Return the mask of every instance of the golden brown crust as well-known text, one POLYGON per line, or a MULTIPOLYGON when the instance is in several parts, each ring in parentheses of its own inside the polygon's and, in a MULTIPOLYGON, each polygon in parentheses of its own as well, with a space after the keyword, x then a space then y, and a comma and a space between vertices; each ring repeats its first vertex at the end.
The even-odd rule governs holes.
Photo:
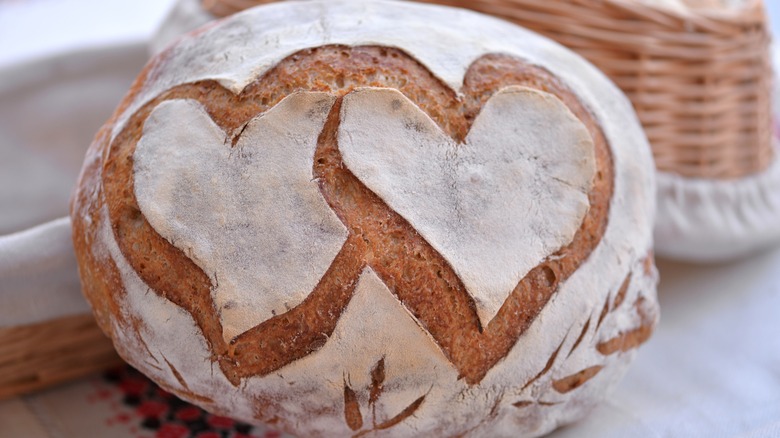
MULTIPOLYGON (((291 55, 236 96, 212 81, 176 86, 137 110, 113 142, 100 170, 92 164, 86 169, 74 207, 74 231, 85 284, 95 282, 87 292, 105 331, 110 332, 108 319, 122 315, 112 295, 123 293, 114 269, 99 266, 101 262, 91 255, 90 243, 95 237, 101 202, 91 202, 81 197, 92 187, 104 187, 112 229, 123 255, 147 285, 159 294, 189 312, 203 332, 215 359, 234 385, 247 376, 265 375, 318 349, 331 334, 351 296, 361 271, 369 265, 430 333, 465 380, 477 384, 492 367, 505 356, 563 282, 580 266, 599 242, 605 230, 614 177, 610 150, 598 123, 575 95, 549 72, 504 55, 486 55, 475 62, 466 74, 461 98, 412 58, 400 50, 381 47, 324 46, 291 55), (463 141, 480 109, 493 93, 508 85, 523 85, 557 95, 587 127, 594 141, 598 174, 589 197, 590 209, 573 241, 531 272, 519 283, 487 328, 480 325, 471 297, 451 267, 403 218, 388 207, 343 166, 336 139, 340 101, 334 106, 318 142, 314 171, 325 199, 350 231, 346 243, 318 285, 302 304, 245 332, 226 344, 222 336, 222 328, 210 294, 210 279, 189 258, 154 231, 140 212, 133 189, 132 156, 147 116, 163 100, 187 98, 201 102, 215 122, 236 140, 244 124, 295 91, 326 91, 342 97, 355 88, 369 86, 394 88, 403 92, 456 140, 463 141), (92 215, 89 224, 77 217, 81 215, 92 215)), ((107 131, 95 141, 98 149, 108 149, 107 131)))
POLYGON ((103 202, 102 186, 100 179, 102 161, 99 154, 92 149, 99 149, 108 142, 110 134, 110 123, 101 128, 87 156, 87 161, 83 169, 78 188, 72 202, 72 223, 74 246, 78 262, 83 292, 90 303, 99 326, 108 336, 113 338, 113 330, 111 322, 112 318, 122 318, 122 313, 114 297, 114 293, 123 289, 117 270, 109 260, 100 258, 93 245, 98 239, 98 226, 101 222, 100 213, 103 202))
POLYGON ((99 240, 102 209, 105 202, 102 180, 103 163, 111 137, 111 133, 117 118, 131 103, 141 90, 153 70, 163 60, 160 56, 145 66, 110 119, 100 128, 86 154, 85 163, 81 171, 76 189, 71 200, 71 208, 72 234, 82 287, 82 291, 90 303, 99 326, 105 334, 114 339, 112 319, 123 321, 124 318, 115 295, 122 295, 125 291, 115 265, 96 244, 99 240))
POLYGON ((652 333, 656 320, 656 315, 648 310, 648 304, 644 298, 640 297, 634 304, 636 310, 640 317, 640 325, 634 329, 620 334, 615 337, 597 344, 596 349, 603 355, 609 355, 634 349, 648 340, 652 333))
POLYGON ((576 373, 558 380, 553 381, 552 387, 559 393, 567 393, 581 386, 594 377, 603 369, 603 366, 592 366, 576 373))

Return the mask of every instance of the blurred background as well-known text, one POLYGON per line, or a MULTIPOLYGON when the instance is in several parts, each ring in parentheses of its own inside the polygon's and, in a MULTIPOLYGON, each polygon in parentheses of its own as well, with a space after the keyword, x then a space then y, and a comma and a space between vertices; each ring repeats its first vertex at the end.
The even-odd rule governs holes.
POLYGON ((171 0, 108 0, 104 1, 84 0, 0 0, 0 67, 11 64, 66 50, 115 43, 130 43, 147 39, 155 30, 175 2, 171 0))
MULTIPOLYGON (((75 48, 111 42, 131 42, 145 39, 151 35, 173 5, 174 0, 0 0, 0 66, 71 48, 75 48)), ((775 35, 780 34, 780 0, 766 0, 775 35)))

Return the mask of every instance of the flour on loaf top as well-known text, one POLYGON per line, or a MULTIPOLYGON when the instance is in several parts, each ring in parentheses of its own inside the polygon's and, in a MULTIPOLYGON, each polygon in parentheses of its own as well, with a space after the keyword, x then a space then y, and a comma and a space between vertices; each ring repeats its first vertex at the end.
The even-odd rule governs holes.
POLYGON ((559 99, 550 94, 518 86, 501 89, 486 102, 463 143, 459 144, 438 127, 429 116, 396 89, 362 89, 344 96, 339 133, 339 147, 346 165, 361 181, 411 224, 452 266, 473 298, 483 327, 488 324, 523 277, 534 267, 572 241, 589 208, 588 198, 595 172, 594 144, 586 128, 559 99))
POLYGON ((200 104, 192 100, 174 100, 161 103, 149 116, 134 155, 135 190, 141 211, 157 232, 190 257, 211 279, 213 300, 220 314, 226 341, 278 314, 284 313, 307 297, 327 270, 347 237, 347 230, 327 204, 312 176, 313 156, 319 134, 335 97, 322 93, 301 93, 288 96, 272 109, 248 122, 235 146, 231 146, 227 136, 200 104))

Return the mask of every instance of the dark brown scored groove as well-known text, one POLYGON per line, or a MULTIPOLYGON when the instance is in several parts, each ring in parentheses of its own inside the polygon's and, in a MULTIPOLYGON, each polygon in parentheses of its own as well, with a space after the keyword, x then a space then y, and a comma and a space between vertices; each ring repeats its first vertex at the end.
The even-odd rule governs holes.
POLYGON ((506 55, 486 55, 474 62, 465 77, 462 98, 401 50, 371 46, 325 46, 294 53, 236 96, 212 80, 178 86, 160 95, 137 111, 115 139, 104 164, 103 182, 113 230, 124 257, 152 290, 190 313, 206 338, 213 355, 228 379, 237 385, 242 378, 265 375, 317 350, 327 341, 352 296, 360 274, 369 265, 423 325, 469 385, 478 383, 508 352, 534 320, 560 284, 568 278, 590 254, 604 234, 613 186, 613 168, 609 147, 597 122, 572 92, 547 71, 506 55), (520 281, 489 325, 481 328, 472 299, 450 265, 409 224, 366 187, 343 165, 337 142, 341 98, 355 88, 369 86, 399 89, 456 140, 462 142, 479 110, 495 91, 510 85, 522 85, 552 93, 562 100, 587 127, 595 143, 597 174, 589 197, 590 209, 572 242, 534 269, 520 281), (134 192, 132 156, 147 116, 162 101, 173 99, 194 99, 202 103, 214 121, 228 134, 233 141, 248 121, 277 104, 282 98, 296 91, 324 91, 339 96, 319 137, 313 173, 327 202, 350 231, 348 238, 319 284, 301 304, 260 324, 226 343, 220 321, 210 293, 212 285, 208 277, 182 252, 159 235, 142 216, 134 192))

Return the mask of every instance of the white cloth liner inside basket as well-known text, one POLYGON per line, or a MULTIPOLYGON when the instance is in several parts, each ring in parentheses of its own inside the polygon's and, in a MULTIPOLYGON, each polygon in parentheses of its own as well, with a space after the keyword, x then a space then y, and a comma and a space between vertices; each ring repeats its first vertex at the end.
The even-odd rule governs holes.
POLYGON ((780 160, 775 159, 767 170, 759 174, 735 180, 724 181, 687 178, 674 174, 659 172, 657 176, 658 190, 658 214, 655 231, 656 249, 659 255, 680 259, 705 262, 734 259, 773 245, 780 241, 780 160))

